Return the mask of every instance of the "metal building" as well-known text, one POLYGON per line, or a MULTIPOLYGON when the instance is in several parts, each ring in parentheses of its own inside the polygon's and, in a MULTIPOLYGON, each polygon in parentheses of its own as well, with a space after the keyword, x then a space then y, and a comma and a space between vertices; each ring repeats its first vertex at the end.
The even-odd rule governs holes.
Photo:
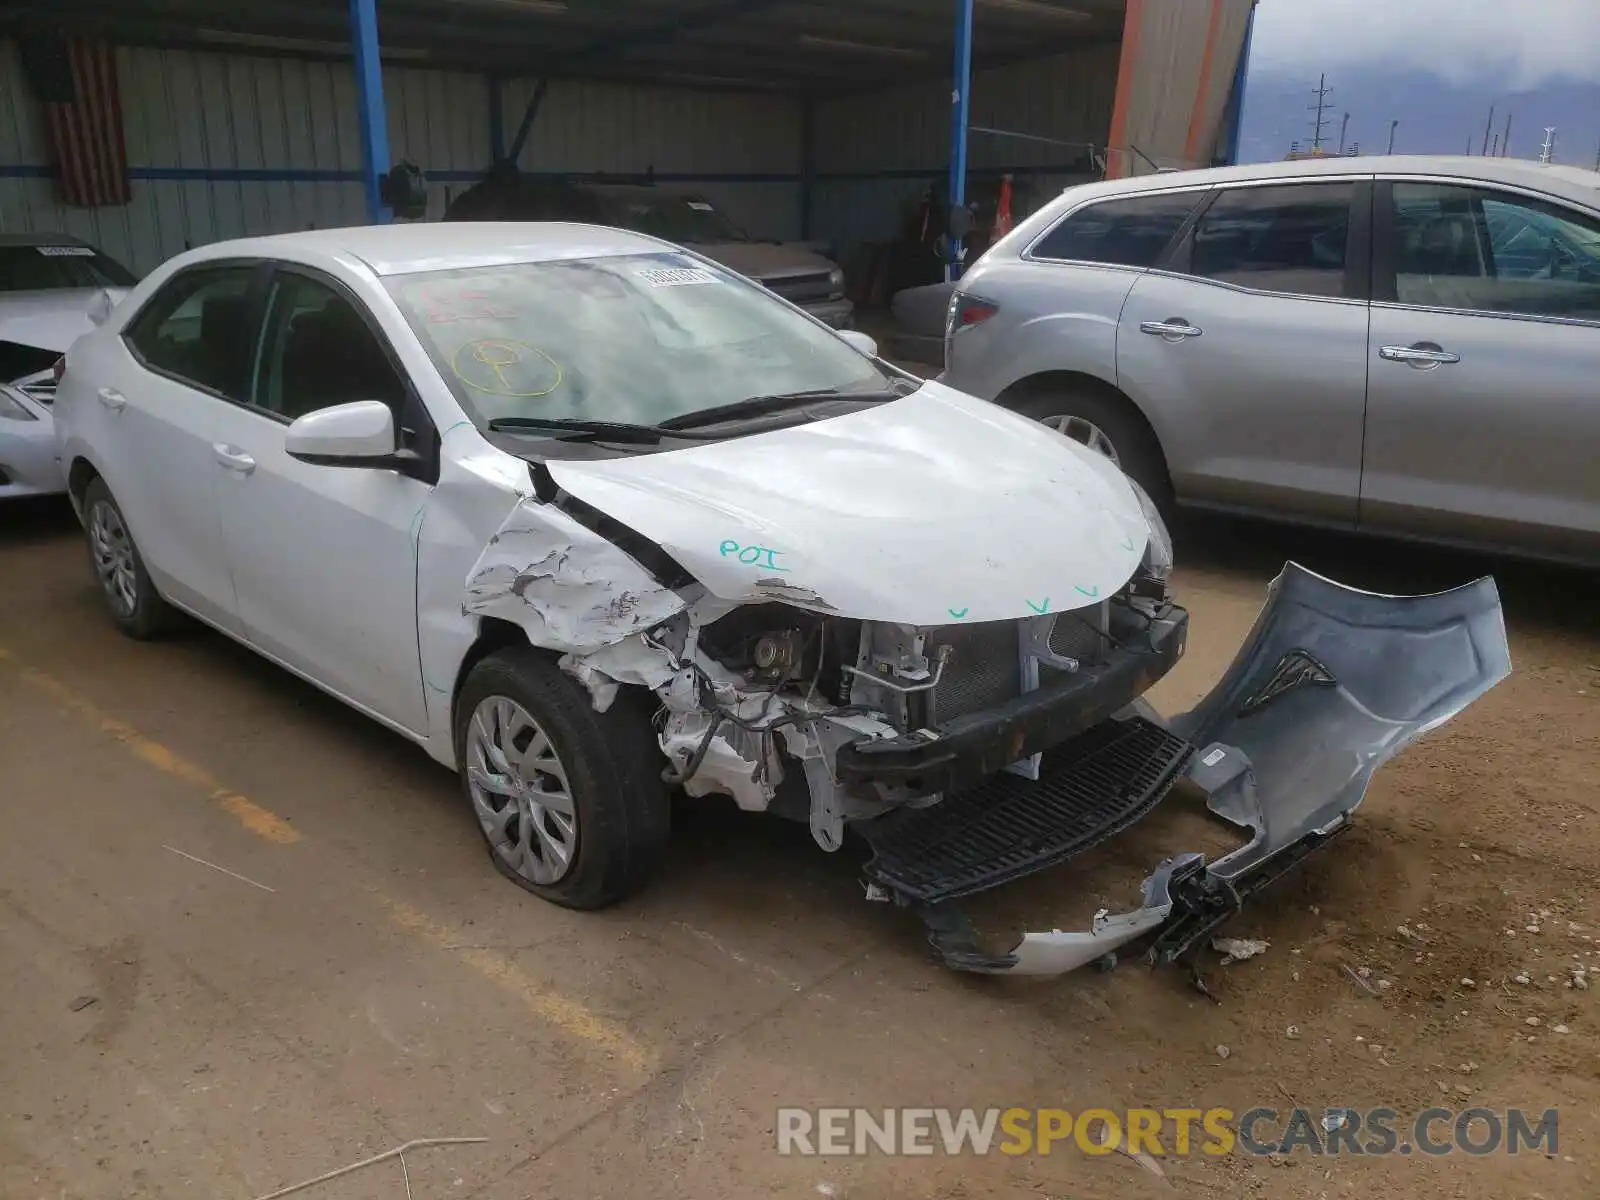
POLYGON ((702 191, 757 237, 822 239, 840 250, 893 236, 916 199, 933 185, 960 199, 971 185, 1009 173, 1042 197, 1084 178, 1208 164, 1230 156, 1254 0, 472 0, 169 0, 154 6, 108 0, 13 0, 0 14, 0 232, 53 230, 85 236, 141 272, 190 245, 241 235, 384 219, 374 180, 393 160, 415 162, 429 179, 431 217, 502 155, 529 172, 645 178, 702 191), (82 120, 121 125, 126 203, 68 204, 61 185, 61 132, 23 51, 43 37, 105 56, 114 102, 82 120))

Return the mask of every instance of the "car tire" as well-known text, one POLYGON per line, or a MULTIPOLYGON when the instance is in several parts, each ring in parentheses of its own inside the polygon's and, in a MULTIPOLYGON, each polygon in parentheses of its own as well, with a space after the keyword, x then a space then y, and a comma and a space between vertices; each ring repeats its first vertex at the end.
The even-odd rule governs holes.
POLYGON ((84 525, 90 562, 113 622, 125 635, 138 640, 147 640, 171 629, 177 621, 177 614, 158 593, 146 569, 125 517, 104 481, 96 478, 88 485, 83 498, 84 525))
POLYGON ((603 908, 634 892, 646 882, 662 857, 670 826, 670 800, 661 774, 665 761, 654 734, 650 707, 634 689, 623 688, 605 714, 595 711, 589 692, 531 646, 515 646, 496 651, 473 666, 462 686, 455 707, 455 746, 462 787, 496 869, 524 889, 558 905, 583 910, 603 908))
POLYGON ((1152 431, 1127 399, 1089 389, 1067 386, 1031 393, 1009 404, 1004 398, 1000 403, 1027 417, 1052 425, 1074 439, 1108 455, 1145 490, 1165 516, 1171 516, 1173 493, 1164 455, 1152 431))

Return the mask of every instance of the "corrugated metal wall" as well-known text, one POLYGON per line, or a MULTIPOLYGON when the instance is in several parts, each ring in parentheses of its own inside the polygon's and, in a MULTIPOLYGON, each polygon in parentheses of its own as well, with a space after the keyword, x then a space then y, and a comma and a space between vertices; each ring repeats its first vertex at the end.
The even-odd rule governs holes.
MULTIPOLYGON (((766 95, 721 94, 655 87, 625 87, 595 82, 555 80, 550 84, 518 163, 525 171, 638 174, 654 169, 662 184, 702 193, 755 236, 791 238, 799 236, 800 216, 798 181, 801 157, 801 107, 797 100, 766 95)), ((506 137, 510 141, 535 85, 529 80, 507 83, 504 98, 506 137)))
MULTIPOLYGON (((245 235, 362 223, 366 220, 354 76, 345 63, 121 46, 117 58, 133 203, 87 211, 61 206, 44 168, 48 161, 38 110, 21 73, 14 42, 0 40, 0 231, 65 231, 89 239, 141 273, 189 246, 245 235)), ((752 232, 764 236, 798 236, 799 105, 783 99, 598 84, 552 84, 536 120, 522 162, 539 170, 642 172, 649 168, 709 194, 752 232)), ((480 75, 390 66, 384 72, 392 158, 412 160, 430 175, 430 218, 490 162, 489 83, 480 75)), ((513 82, 503 89, 506 136, 516 129, 530 88, 513 82)))
POLYGON ((1211 164, 1255 0, 1129 0, 1122 66, 1121 109, 1114 120, 1112 174, 1145 174, 1161 167, 1191 168, 1211 164))
MULTIPOLYGON (((903 214, 914 207, 929 183, 946 179, 950 148, 951 86, 947 79, 913 87, 826 102, 819 106, 816 125, 817 171, 814 205, 815 235, 832 240, 845 253, 860 243, 894 237, 903 214)), ((1057 57, 976 73, 972 85, 971 125, 1046 138, 1066 146, 972 131, 968 140, 970 172, 1015 170, 1026 176, 1035 195, 1049 196, 1085 176, 1070 169, 1090 145, 1106 145, 1117 79, 1118 48, 1098 45, 1057 57)))

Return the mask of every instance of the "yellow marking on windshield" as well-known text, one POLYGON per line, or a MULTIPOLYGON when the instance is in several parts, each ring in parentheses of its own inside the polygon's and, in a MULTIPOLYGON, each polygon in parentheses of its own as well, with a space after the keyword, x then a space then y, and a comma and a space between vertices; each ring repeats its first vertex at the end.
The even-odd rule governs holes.
POLYGON ((504 339, 485 339, 462 344, 451 356, 451 368, 456 377, 466 386, 488 394, 514 398, 537 398, 549 395, 562 385, 565 371, 548 353, 522 342, 504 339), (555 373, 554 381, 545 389, 534 391, 519 391, 506 374, 507 369, 528 361, 527 355, 535 355, 544 360, 555 373), (473 379, 463 369, 463 355, 470 352, 470 361, 488 368, 499 386, 491 386, 473 379))

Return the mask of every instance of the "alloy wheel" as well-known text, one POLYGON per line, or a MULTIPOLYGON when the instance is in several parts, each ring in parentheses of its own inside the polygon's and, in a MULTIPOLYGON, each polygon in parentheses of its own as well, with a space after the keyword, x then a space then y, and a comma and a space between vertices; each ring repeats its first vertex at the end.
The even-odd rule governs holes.
POLYGON ((133 545, 120 514, 114 506, 102 500, 94 505, 90 513, 89 534, 96 573, 116 613, 123 618, 131 618, 137 607, 137 573, 133 545))
POLYGON ((1095 423, 1085 418, 1076 416, 1049 416, 1041 419, 1041 423, 1103 455, 1119 466, 1121 461, 1111 438, 1095 423))
POLYGON ((548 886, 559 881, 573 868, 579 835, 577 813, 565 768, 544 729, 518 702, 504 696, 489 696, 476 706, 466 734, 466 764, 468 785, 474 809, 495 854, 516 874, 535 884, 548 886))

